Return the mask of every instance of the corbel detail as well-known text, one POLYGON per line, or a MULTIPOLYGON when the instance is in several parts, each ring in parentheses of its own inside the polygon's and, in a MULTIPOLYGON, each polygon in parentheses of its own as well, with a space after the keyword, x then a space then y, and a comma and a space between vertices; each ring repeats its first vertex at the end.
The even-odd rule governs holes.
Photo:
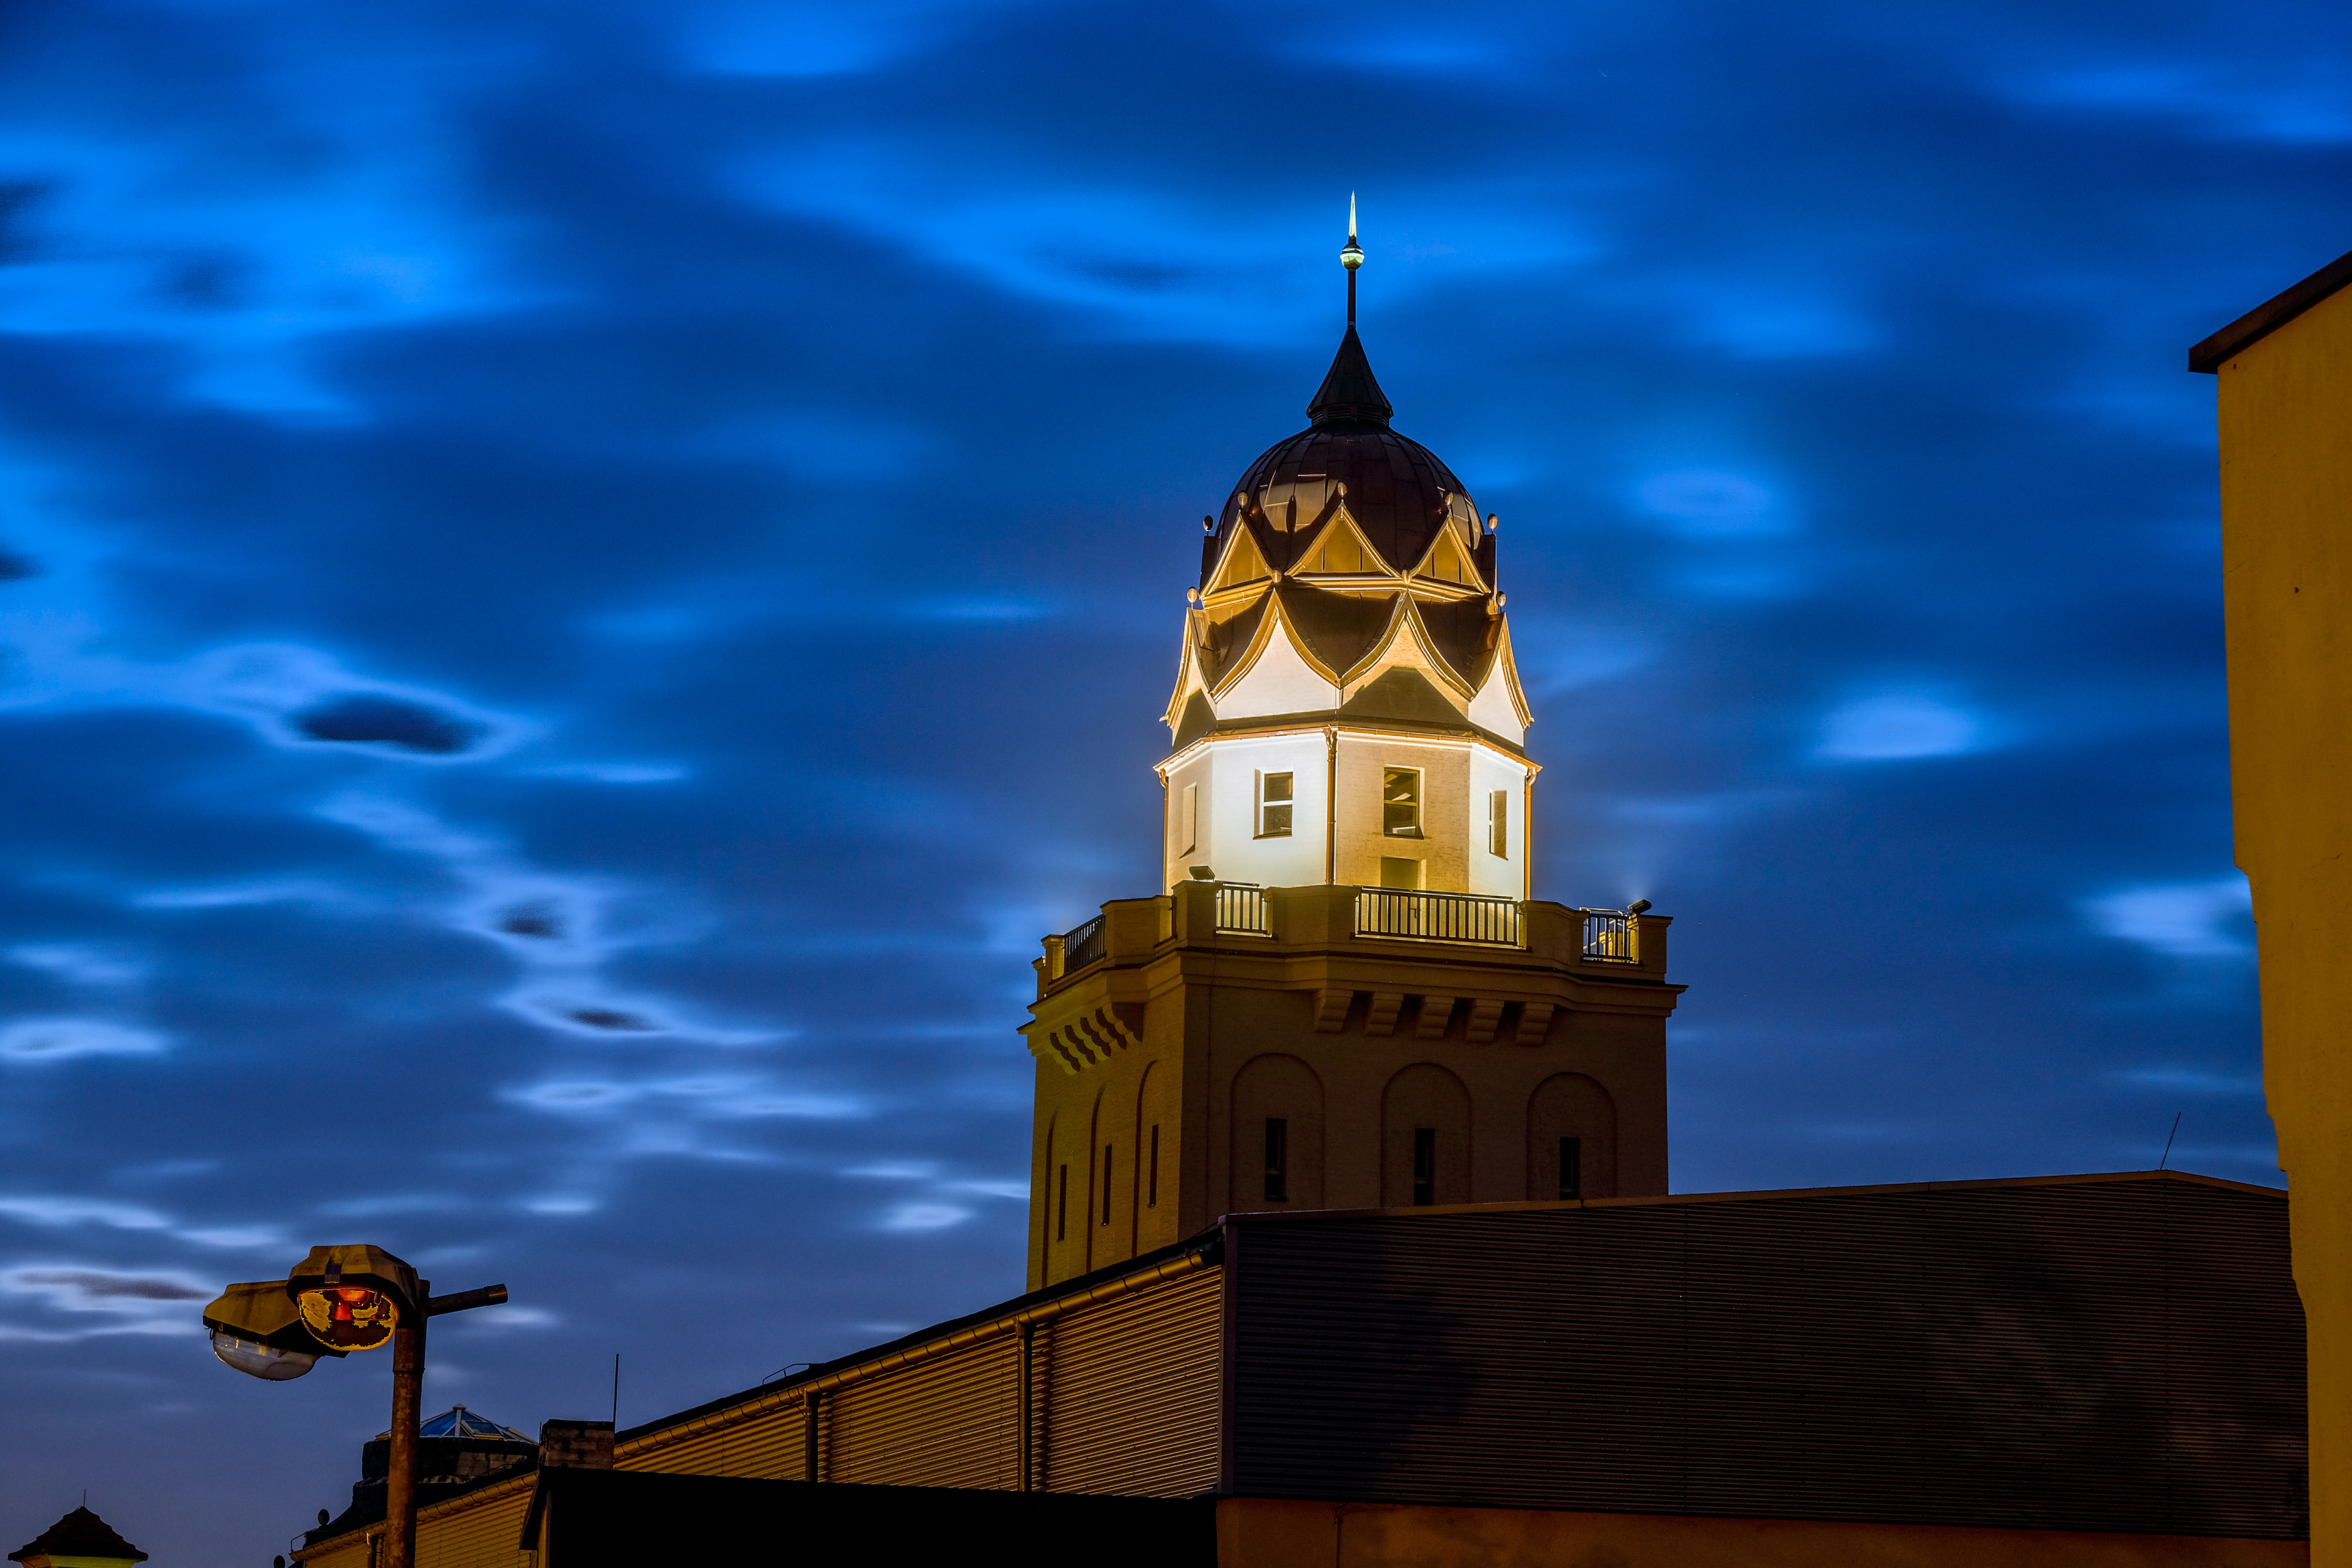
POLYGON ((1032 1037, 1049 1047, 1066 1072, 1074 1075, 1108 1059, 1115 1052, 1140 1046, 1144 1009, 1140 1005, 1106 1003, 1049 1031, 1039 1031, 1032 1037))

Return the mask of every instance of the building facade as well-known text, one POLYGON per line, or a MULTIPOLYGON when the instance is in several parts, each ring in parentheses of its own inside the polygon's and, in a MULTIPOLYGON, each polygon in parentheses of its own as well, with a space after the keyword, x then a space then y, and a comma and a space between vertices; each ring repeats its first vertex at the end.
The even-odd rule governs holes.
POLYGON ((2193 348, 2189 369, 2217 375, 2224 599, 2236 863, 2250 879, 2258 938, 2265 1092, 2292 1196, 2294 1269, 2310 1325, 2313 1562, 2336 1568, 2352 1565, 2352 1057, 2345 1049, 2345 1019, 2352 1011, 2352 800, 2343 784, 2352 767, 2352 731, 2342 716, 2352 684, 2352 256, 2345 256, 2193 348))
POLYGON ((1298 431, 1251 462, 1206 530, 1165 720, 1161 895, 1111 902, 1078 930, 1045 939, 1028 1038, 1036 1064, 1028 1283, 1040 1289, 1172 1243, 1230 1213, 1664 1194, 1667 1184, 1664 1026, 1680 988, 1664 982, 1666 919, 1645 911, 1590 911, 1532 900, 1530 714, 1516 671, 1497 563, 1497 525, 1439 458, 1397 431, 1353 321, 1356 247, 1350 236, 1346 334, 1298 431))
MULTIPOLYGON (((1759 1568, 1849 1563, 1932 1568, 2297 1568, 2305 1561, 2302 1335, 2280 1192, 2176 1173, 1233 1216, 1170 1247, 614 1436, 598 1446, 548 1440, 535 1467, 491 1475, 419 1512, 419 1568, 574 1568, 799 1548, 821 1527, 856 1544, 812 1548, 864 1563, 930 1563, 962 1555, 1003 1523, 1025 1541, 1087 1540, 1096 1500, 1199 1500, 1214 1512, 1214 1541, 1177 1558, 1099 1542, 1127 1558, 1244 1568, 1514 1562, 1759 1568), (1023 1512, 974 1494, 1028 1494, 1023 1512)), ((296 1554, 311 1568, 371 1568, 367 1530, 336 1527, 296 1554)))
MULTIPOLYGON (((1665 981, 1665 918, 1538 901, 1529 882, 1528 713, 1512 670, 1492 523, 1436 458, 1395 433, 1353 327, 1302 432, 1253 464, 1209 531, 1171 702, 1162 892, 1106 903, 1096 920, 1045 941, 1027 1037, 1036 1077, 1027 1294, 619 1434, 601 1422, 549 1422, 535 1454, 467 1479, 419 1511, 418 1568, 572 1568, 806 1551, 868 1563, 931 1562, 1083 1542, 1150 1568, 1377 1568, 1509 1561, 1770 1568, 1811 1564, 2297 1568, 2307 1560, 2304 1338, 2282 1193, 2173 1172, 1748 1194, 1667 1194, 1664 1027, 1680 989, 1665 981)), ((310 1568, 373 1568, 376 1526, 357 1506, 295 1553, 310 1568)))

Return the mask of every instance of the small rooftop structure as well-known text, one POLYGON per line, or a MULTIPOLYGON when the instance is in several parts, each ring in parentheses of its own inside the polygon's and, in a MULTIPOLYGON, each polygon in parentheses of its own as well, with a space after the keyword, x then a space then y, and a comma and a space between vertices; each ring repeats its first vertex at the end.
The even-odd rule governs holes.
MULTIPOLYGON (((541 1444, 521 1432, 495 1422, 460 1405, 420 1423, 417 1450, 417 1497, 427 1505, 445 1500, 495 1476, 528 1473, 537 1461, 541 1444)), ((318 1540, 371 1525, 385 1517, 391 1434, 386 1430, 361 1447, 361 1479, 353 1484, 351 1503, 342 1512, 306 1534, 318 1540)))
POLYGON ((29 1568, 92 1568, 97 1564, 132 1563, 145 1561, 149 1555, 128 1542, 85 1505, 71 1510, 33 1541, 7 1555, 9 1560, 29 1568))
MULTIPOLYGON (((499 1425, 458 1404, 440 1415, 426 1420, 420 1425, 418 1436, 428 1438, 481 1438, 528 1444, 535 1442, 522 1432, 499 1425)), ((378 1440, 389 1442, 391 1433, 387 1431, 378 1435, 378 1440)))

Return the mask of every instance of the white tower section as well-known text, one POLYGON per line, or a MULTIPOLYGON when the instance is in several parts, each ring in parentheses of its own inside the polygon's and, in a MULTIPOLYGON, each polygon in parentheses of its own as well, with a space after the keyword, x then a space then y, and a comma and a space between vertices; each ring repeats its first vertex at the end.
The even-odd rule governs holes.
POLYGON ((1522 749, 1530 716, 1516 673, 1496 570, 1496 536, 1462 485, 1432 453, 1387 427, 1391 410, 1372 375, 1351 320, 1350 325, 1310 410, 1311 427, 1269 449, 1248 471, 1210 530, 1167 718, 1173 751, 1160 769, 1165 788, 1164 882, 1199 876, 1272 887, 1332 883, 1530 898, 1528 812, 1537 768, 1522 749))

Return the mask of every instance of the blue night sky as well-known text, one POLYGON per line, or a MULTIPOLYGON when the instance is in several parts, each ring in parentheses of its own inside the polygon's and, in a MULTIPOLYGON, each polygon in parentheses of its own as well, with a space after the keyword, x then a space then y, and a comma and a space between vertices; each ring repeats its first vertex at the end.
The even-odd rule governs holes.
POLYGON ((171 1568, 257 1568, 348 1487, 389 1399, 386 1361, 362 1357, 269 1386, 215 1363, 194 1315, 224 1281, 278 1275, 313 1241, 376 1240, 452 1289, 504 1279, 515 1303, 436 1327, 428 1411, 461 1401, 510 1426, 604 1414, 617 1351, 625 1426, 1020 1291, 1030 1059, 1019 1037, 1037 937, 1154 885, 1164 703, 1205 513, 1259 450, 1296 429, 1339 334, 1344 203, 1361 193, 1365 342, 1405 431, 1442 455, 1493 511, 1537 728, 1538 897, 1675 914, 1673 1138, 1678 1191, 2145 1168, 2182 1111, 2176 1166, 2273 1184, 2244 888, 2231 856, 2210 380, 2184 373, 2186 346, 2351 247, 2352 15, 2336 5, 2126 3, 1166 5, 981 3, 310 5, 85 2, 12 6, 0 27, 0 1531, 13 1547, 80 1497, 171 1568))

